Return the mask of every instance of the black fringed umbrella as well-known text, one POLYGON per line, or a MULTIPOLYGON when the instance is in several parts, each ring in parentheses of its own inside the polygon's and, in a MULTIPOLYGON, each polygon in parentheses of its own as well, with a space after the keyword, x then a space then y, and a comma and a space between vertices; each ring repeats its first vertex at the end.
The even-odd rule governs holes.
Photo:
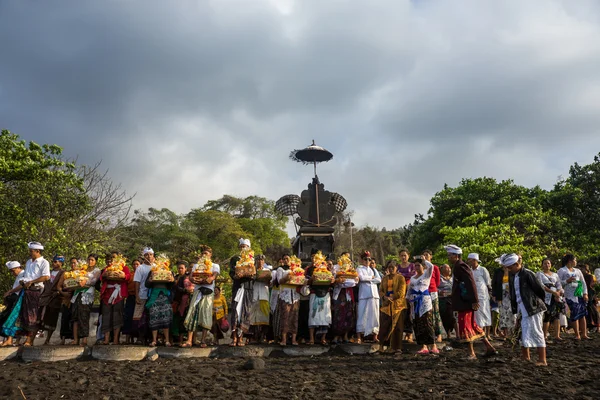
POLYGON ((313 164, 314 168, 315 177, 317 176, 316 171, 316 163, 327 162, 333 158, 333 154, 327 150, 322 147, 315 145, 314 139, 311 145, 303 149, 295 150, 290 153, 290 158, 295 161, 300 162, 304 164, 313 164))
POLYGON ((301 200, 299 196, 294 194, 290 194, 282 197, 277 201, 275 205, 275 209, 282 214, 286 216, 292 216, 297 213, 297 207, 301 200))

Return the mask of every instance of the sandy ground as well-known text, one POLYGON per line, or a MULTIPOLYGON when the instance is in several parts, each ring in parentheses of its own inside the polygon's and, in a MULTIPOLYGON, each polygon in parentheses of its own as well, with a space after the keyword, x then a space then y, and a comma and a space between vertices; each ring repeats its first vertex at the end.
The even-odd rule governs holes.
POLYGON ((155 361, 129 362, 76 361, 49 363, 26 363, 15 361, 2 362, 0 372, 0 399, 49 399, 189 399, 193 398, 250 399, 258 398, 315 399, 507 399, 600 399, 600 335, 591 341, 579 342, 569 339, 563 343, 550 345, 548 353, 549 366, 545 368, 518 360, 519 350, 501 346, 499 357, 466 361, 466 350, 458 349, 436 356, 418 356, 414 354, 353 356, 329 355, 314 357, 265 358, 265 370, 242 370, 245 359, 213 359, 175 360, 159 359, 155 361))

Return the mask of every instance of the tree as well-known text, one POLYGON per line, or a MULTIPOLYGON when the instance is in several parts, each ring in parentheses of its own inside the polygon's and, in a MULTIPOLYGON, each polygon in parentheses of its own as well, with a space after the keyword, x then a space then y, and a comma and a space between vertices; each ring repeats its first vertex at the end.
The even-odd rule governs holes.
MULTIPOLYGON (((59 146, 46 144, 42 145, 32 142, 28 143, 7 130, 1 130, 0 135, 0 253, 7 259, 25 261, 27 250, 26 243, 33 240, 41 241, 49 252, 62 252, 78 247, 71 240, 65 227, 69 222, 90 210, 90 202, 83 185, 83 179, 76 174, 74 163, 64 161, 61 157, 62 150, 59 146)), ((13 282, 3 268, 0 284, 2 290, 13 282)))
POLYGON ((569 177, 558 181, 550 195, 549 203, 565 220, 563 235, 571 251, 578 251, 580 256, 596 263, 600 262, 600 248, 598 244, 600 240, 600 186, 600 152, 591 164, 585 165, 574 164, 569 168, 569 177))
POLYGON ((491 178, 478 178, 476 179, 464 179, 455 189, 445 185, 442 191, 433 196, 427 220, 418 216, 413 225, 410 242, 413 250, 418 251, 428 248, 438 251, 436 262, 445 259, 442 244, 453 243, 463 247, 464 251, 478 252, 487 267, 495 267, 493 260, 504 252, 513 251, 520 251, 529 267, 538 268, 543 257, 552 256, 555 260, 565 248, 561 240, 563 231, 564 219, 549 206, 549 193, 538 187, 530 188, 516 185, 511 179, 499 182, 491 178))

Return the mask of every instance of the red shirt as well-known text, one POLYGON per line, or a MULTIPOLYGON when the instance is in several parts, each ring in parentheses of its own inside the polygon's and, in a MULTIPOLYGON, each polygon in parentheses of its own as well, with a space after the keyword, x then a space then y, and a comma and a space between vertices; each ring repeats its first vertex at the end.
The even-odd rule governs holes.
POLYGON ((104 275, 106 269, 102 270, 101 279, 102 284, 100 294, 100 298, 103 303, 109 305, 109 300, 113 293, 113 291, 116 289, 107 287, 110 285, 119 284, 120 286, 120 291, 119 295, 114 303, 116 303, 128 297, 128 281, 130 280, 131 274, 129 269, 130 268, 126 267, 122 270, 125 274, 125 280, 121 281, 105 280, 104 275))
POLYGON ((434 265, 433 267, 432 276, 430 283, 429 289, 428 289, 430 293, 434 292, 438 292, 438 287, 440 283, 440 271, 438 267, 439 266, 434 265))

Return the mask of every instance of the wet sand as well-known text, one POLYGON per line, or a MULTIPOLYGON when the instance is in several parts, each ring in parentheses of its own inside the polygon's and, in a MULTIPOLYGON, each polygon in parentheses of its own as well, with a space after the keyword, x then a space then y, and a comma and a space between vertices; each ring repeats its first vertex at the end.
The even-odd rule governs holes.
POLYGON ((264 359, 266 366, 264 370, 244 370, 245 359, 159 359, 155 361, 127 362, 77 361, 46 363, 3 362, 0 371, 0 399, 23 399, 19 385, 26 399, 181 399, 204 398, 238 399, 273 398, 298 399, 497 399, 600 399, 600 336, 596 335, 593 341, 577 342, 569 338, 564 343, 550 344, 548 351, 549 367, 535 367, 533 363, 519 360, 519 348, 498 347, 499 356, 489 359, 480 358, 476 361, 467 361, 464 347, 441 353, 440 357, 410 354, 394 355, 377 354, 361 356, 328 355, 313 357, 270 357, 264 359))

